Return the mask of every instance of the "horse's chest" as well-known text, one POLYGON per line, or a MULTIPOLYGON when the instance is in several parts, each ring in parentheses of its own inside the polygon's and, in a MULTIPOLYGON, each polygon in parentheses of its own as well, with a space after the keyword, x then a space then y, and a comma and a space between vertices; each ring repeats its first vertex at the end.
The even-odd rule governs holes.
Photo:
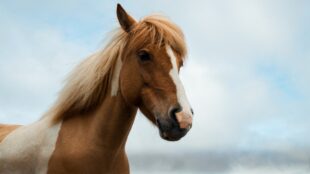
POLYGON ((120 157, 122 155, 110 154, 102 153, 102 151, 98 151, 87 148, 82 149, 78 148, 74 148, 74 150, 65 149, 57 152, 57 148, 50 161, 49 166, 48 173, 70 173, 74 174, 85 173, 112 173, 116 171, 115 167, 117 164, 117 168, 124 168, 123 166, 127 161, 124 162, 120 157))
POLYGON ((28 126, 24 126, 17 129, 8 135, 0 144, 0 173, 30 174, 37 173, 46 173, 48 165, 48 162, 51 156, 54 149, 60 126, 60 124, 50 127, 46 126, 45 122, 43 120, 28 126))

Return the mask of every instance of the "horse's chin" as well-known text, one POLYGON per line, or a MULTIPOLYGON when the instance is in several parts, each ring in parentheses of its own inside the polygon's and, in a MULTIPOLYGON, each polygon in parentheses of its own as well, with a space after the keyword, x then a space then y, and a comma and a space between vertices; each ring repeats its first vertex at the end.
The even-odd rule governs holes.
POLYGON ((189 131, 184 129, 180 130, 181 129, 176 130, 172 129, 173 130, 162 132, 164 131, 159 130, 159 131, 161 138, 167 141, 177 141, 184 137, 187 133, 189 131))

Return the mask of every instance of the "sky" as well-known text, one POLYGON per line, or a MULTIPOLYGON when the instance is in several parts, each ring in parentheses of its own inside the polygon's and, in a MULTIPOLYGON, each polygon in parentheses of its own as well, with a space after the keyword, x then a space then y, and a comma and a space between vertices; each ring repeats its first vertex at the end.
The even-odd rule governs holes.
MULTIPOLYGON (((104 46, 105 38, 109 36, 109 32, 118 26, 115 9, 118 2, 137 20, 149 14, 163 14, 180 26, 184 32, 189 50, 188 59, 180 74, 188 96, 195 113, 192 130, 180 142, 166 142, 159 137, 158 131, 142 114, 138 114, 128 140, 127 151, 131 154, 138 154, 152 152, 177 154, 181 152, 196 153, 218 152, 228 154, 238 154, 242 152, 268 152, 285 154, 302 162, 309 162, 310 150, 310 106, 310 40, 310 1, 268 0, 221 0, 217 1, 199 0, 188 1, 184 0, 172 1, 161 0, 155 1, 103 1, 59 0, 49 1, 27 0, 29 1, 1 0, 0 7, 0 123, 28 124, 39 119, 57 98, 57 94, 63 86, 65 78, 72 68, 88 55, 104 46)), ((238 168, 236 173, 242 173, 238 168)))

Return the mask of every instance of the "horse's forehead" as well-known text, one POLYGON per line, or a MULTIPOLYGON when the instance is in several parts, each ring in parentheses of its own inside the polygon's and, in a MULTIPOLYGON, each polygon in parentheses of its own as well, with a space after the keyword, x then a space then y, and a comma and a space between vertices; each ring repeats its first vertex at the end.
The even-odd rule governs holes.
POLYGON ((168 64, 170 69, 173 67, 171 59, 174 59, 177 63, 177 68, 179 65, 180 58, 172 48, 173 47, 167 44, 166 45, 156 49, 159 49, 157 50, 157 54, 156 59, 160 62, 166 64, 168 64))
POLYGON ((175 68, 176 70, 179 69, 179 68, 183 62, 182 57, 179 56, 174 50, 172 46, 168 45, 167 44, 164 48, 164 54, 168 57, 164 60, 167 61, 171 66, 171 68, 175 68))

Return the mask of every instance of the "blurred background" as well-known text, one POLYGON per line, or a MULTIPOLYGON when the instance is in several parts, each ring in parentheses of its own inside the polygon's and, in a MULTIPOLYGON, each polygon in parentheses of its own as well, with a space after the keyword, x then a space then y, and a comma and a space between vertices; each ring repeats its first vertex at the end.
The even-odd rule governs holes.
POLYGON ((184 31, 189 49, 188 59, 181 73, 182 78, 186 91, 195 113, 193 127, 187 136, 177 142, 166 142, 159 137, 158 131, 142 114, 138 114, 128 140, 127 148, 132 174, 151 174, 155 173, 172 174, 198 174, 202 173, 219 174, 310 174, 310 67, 310 1, 268 0, 221 0, 217 1, 199 0, 188 1, 184 0, 131 1, 67 0, 40 1, 36 0, 19 1, 15 0, 0 0, 0 123, 10 123, 27 124, 37 120, 54 102, 68 72, 86 56, 104 46, 104 41, 109 32, 118 26, 115 10, 117 2, 121 3, 126 10, 137 19, 141 19, 145 15, 157 13, 167 16, 181 27, 184 31))

